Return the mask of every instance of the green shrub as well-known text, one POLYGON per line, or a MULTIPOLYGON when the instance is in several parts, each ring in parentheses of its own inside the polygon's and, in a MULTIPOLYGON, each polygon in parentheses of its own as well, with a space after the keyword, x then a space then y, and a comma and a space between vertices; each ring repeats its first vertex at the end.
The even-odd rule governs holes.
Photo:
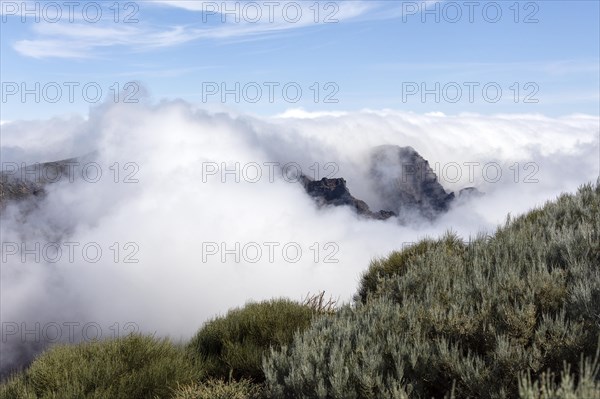
POLYGON ((368 270, 363 274, 355 300, 365 303, 369 297, 377 294, 381 280, 392 277, 400 277, 405 273, 410 264, 414 262, 417 258, 429 252, 432 248, 441 246, 447 251, 451 253, 461 254, 465 251, 465 246, 457 236, 452 234, 448 234, 441 240, 437 241, 430 239, 425 239, 401 251, 394 251, 386 258, 373 260, 368 270))
POLYGON ((261 387, 247 380, 225 382, 221 380, 214 379, 210 379, 200 384, 192 384, 179 387, 172 398, 177 399, 257 399, 261 397, 261 387))
POLYGON ((280 350, 272 349, 264 361, 264 367, 269 397, 278 398, 340 398, 349 399, 361 397, 382 398, 392 398, 404 393, 404 388, 398 383, 402 380, 403 372, 399 359, 389 355, 393 351, 383 349, 393 342, 387 338, 395 336, 394 329, 398 306, 388 301, 380 306, 361 306, 356 309, 346 306, 342 307, 335 316, 323 317, 315 321, 309 329, 297 335, 292 346, 283 346, 280 350))
POLYGON ((319 318, 305 331, 296 335, 291 344, 270 351, 263 364, 268 392, 274 398, 310 397, 317 398, 443 397, 452 391, 456 398, 495 398, 518 397, 523 373, 529 375, 532 381, 544 381, 547 375, 559 376, 564 364, 573 364, 572 374, 582 373, 578 361, 581 355, 589 357, 597 352, 600 330, 600 184, 583 186, 576 195, 563 195, 536 212, 535 217, 523 216, 508 222, 491 237, 477 237, 464 246, 454 235, 448 235, 435 243, 430 240, 394 254, 386 260, 375 261, 363 279, 354 304, 341 308, 336 314, 319 318))
POLYGON ((242 308, 230 310, 225 317, 218 317, 206 323, 192 339, 187 347, 188 353, 195 362, 200 362, 210 377, 221 379, 230 380, 230 378, 237 380, 245 378, 257 382, 264 382, 264 375, 261 368, 263 353, 272 346, 278 347, 291 342, 295 331, 304 329, 309 326, 314 313, 310 306, 284 299, 280 299, 256 303, 251 303, 242 308))
POLYGON ((202 377, 186 358, 184 351, 165 339, 156 339, 149 336, 131 335, 124 338, 71 345, 57 345, 40 355, 27 370, 16 376, 0 388, 0 397, 8 399, 17 398, 45 399, 50 398, 62 399, 89 398, 99 399, 162 398, 170 397, 177 384, 189 383, 202 377))

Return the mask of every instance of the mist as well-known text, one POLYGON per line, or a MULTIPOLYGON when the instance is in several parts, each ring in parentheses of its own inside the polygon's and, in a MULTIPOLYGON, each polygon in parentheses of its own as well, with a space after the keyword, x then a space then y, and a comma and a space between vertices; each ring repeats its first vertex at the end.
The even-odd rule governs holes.
POLYGON ((552 118, 541 115, 418 114, 389 110, 319 113, 291 110, 281 115, 262 117, 231 112, 210 112, 183 101, 157 103, 105 104, 91 109, 89 115, 37 121, 14 121, 2 124, 2 163, 47 162, 93 153, 96 167, 86 169, 86 178, 65 179, 48 186, 48 196, 36 205, 12 204, 2 211, 0 232, 2 236, 1 300, 3 370, 23 363, 48 342, 76 341, 90 337, 109 338, 133 330, 186 341, 208 319, 249 301, 283 296, 295 299, 321 291, 343 302, 351 301, 361 274, 373 259, 426 237, 437 237, 451 230, 466 240, 480 233, 490 234, 511 215, 515 216, 599 177, 599 117, 579 115, 552 118), (381 200, 372 192, 368 174, 370 149, 383 144, 411 146, 427 159, 447 192, 474 186, 485 195, 457 200, 451 210, 434 221, 416 219, 404 226, 394 218, 383 221, 360 218, 349 207, 319 208, 293 176, 299 171, 313 178, 344 177, 353 196, 366 201, 374 212, 381 209, 381 200), (93 331, 83 330, 84 323, 92 323, 93 331), (60 337, 55 338, 53 327, 59 326, 60 337))

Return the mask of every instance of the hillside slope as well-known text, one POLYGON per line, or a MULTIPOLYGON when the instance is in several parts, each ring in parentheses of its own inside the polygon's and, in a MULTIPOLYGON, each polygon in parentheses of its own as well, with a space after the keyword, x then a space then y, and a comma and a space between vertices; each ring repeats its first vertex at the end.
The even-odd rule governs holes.
POLYGON ((562 195, 556 200, 513 220, 509 219, 493 236, 482 236, 465 243, 451 233, 438 240, 425 240, 405 250, 374 261, 362 279, 355 304, 344 307, 334 316, 319 319, 307 330, 297 336, 290 347, 274 352, 265 363, 265 372, 272 397, 373 398, 393 397, 440 398, 453 390, 456 398, 498 398, 528 396, 528 379, 557 382, 565 363, 571 365, 570 374, 588 373, 587 385, 570 397, 600 397, 597 363, 593 367, 590 362, 596 356, 600 334, 600 184, 583 186, 575 195, 562 195), (582 356, 588 358, 588 363, 581 363, 582 356))

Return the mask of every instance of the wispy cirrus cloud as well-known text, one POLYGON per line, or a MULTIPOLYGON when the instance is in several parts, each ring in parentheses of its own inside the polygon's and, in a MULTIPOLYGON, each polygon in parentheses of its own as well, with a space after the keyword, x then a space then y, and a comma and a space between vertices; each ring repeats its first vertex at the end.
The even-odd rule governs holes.
MULTIPOLYGON (((134 25, 115 25, 109 18, 105 18, 97 23, 91 24, 81 19, 70 22, 47 23, 43 21, 36 23, 29 33, 33 37, 17 40, 12 46, 20 55, 36 58, 91 58, 102 56, 104 50, 121 47, 131 51, 148 51, 154 49, 176 46, 198 40, 250 40, 287 31, 306 29, 318 25, 325 16, 317 16, 311 8, 314 3, 294 2, 281 2, 279 7, 283 7, 276 12, 261 10, 262 16, 256 20, 255 16, 243 15, 246 9, 239 6, 240 2, 229 2, 238 4, 237 15, 230 15, 228 10, 235 8, 220 9, 214 7, 215 4, 222 5, 228 2, 154 1, 143 3, 150 15, 154 9, 167 7, 194 12, 211 13, 212 19, 207 23, 204 15, 201 21, 189 24, 161 25, 146 23, 142 20, 134 25), (293 3, 298 9, 285 15, 283 11, 287 3, 293 3), (214 16, 223 10, 223 18, 214 16), (207 8, 209 2, 212 8, 207 8)), ((331 3, 336 5, 326 14, 331 23, 339 23, 360 19, 382 5, 363 1, 331 3)))
POLYGON ((120 26, 116 27, 106 27, 92 26, 84 23, 61 24, 45 24, 37 25, 33 30, 37 38, 16 41, 13 48, 22 55, 35 58, 95 58, 103 48, 111 48, 119 46, 139 51, 152 48, 173 46, 187 42, 195 38, 183 26, 175 26, 165 30, 153 30, 137 27, 120 26))

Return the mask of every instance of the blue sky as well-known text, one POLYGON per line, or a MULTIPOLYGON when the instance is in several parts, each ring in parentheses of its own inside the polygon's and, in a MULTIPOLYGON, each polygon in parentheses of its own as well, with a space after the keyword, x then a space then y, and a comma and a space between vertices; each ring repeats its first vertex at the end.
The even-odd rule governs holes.
POLYGON ((271 115, 299 108, 309 111, 326 111, 388 108, 415 112, 472 113, 539 113, 556 116, 578 113, 599 115, 600 11, 598 1, 472 1, 381 1, 284 1, 157 1, 117 2, 111 1, 47 2, 2 1, 1 48, 2 120, 33 119, 76 113, 86 115, 100 87, 102 101, 141 100, 143 92, 154 101, 180 98, 209 109, 232 108, 241 112, 271 115), (24 87, 38 93, 39 104, 33 93, 22 97, 24 87), (116 89, 125 89, 125 95, 115 97, 116 89), (223 98, 223 88, 232 91, 223 98))

